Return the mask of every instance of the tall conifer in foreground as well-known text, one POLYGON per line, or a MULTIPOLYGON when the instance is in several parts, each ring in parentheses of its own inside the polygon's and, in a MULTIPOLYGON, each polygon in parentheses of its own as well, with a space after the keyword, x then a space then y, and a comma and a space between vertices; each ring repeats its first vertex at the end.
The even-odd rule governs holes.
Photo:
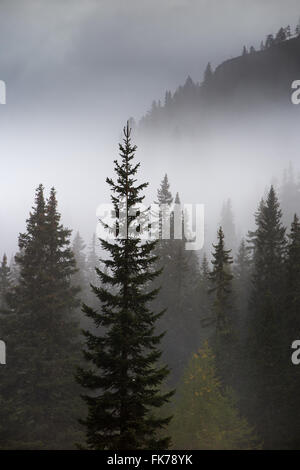
POLYGON ((101 306, 98 312, 85 305, 83 309, 87 316, 94 319, 95 325, 105 327, 105 333, 97 335, 85 330, 87 350, 83 351, 86 359, 91 364, 89 369, 78 369, 78 381, 88 392, 83 398, 88 406, 88 417, 82 422, 86 427, 88 448, 113 450, 153 448, 162 449, 168 446, 170 438, 162 437, 163 428, 170 422, 170 417, 160 419, 155 411, 167 402, 173 393, 160 393, 159 387, 168 374, 168 367, 156 365, 162 353, 157 349, 163 334, 155 335, 155 322, 164 312, 154 313, 148 308, 148 303, 154 299, 157 293, 157 289, 150 290, 152 280, 160 274, 152 268, 157 258, 152 254, 156 242, 141 240, 138 235, 131 237, 129 233, 136 216, 129 214, 129 210, 135 207, 145 199, 141 192, 147 187, 148 183, 137 185, 135 177, 140 164, 133 161, 136 147, 131 144, 130 131, 128 123, 124 131, 123 144, 119 145, 121 161, 115 161, 116 182, 109 178, 107 180, 112 192, 111 199, 116 211, 116 230, 122 225, 119 209, 120 200, 127 216, 124 226, 126 238, 117 238, 112 242, 101 239, 102 248, 111 256, 103 262, 108 272, 97 270, 101 283, 100 289, 94 286, 93 290, 101 306))

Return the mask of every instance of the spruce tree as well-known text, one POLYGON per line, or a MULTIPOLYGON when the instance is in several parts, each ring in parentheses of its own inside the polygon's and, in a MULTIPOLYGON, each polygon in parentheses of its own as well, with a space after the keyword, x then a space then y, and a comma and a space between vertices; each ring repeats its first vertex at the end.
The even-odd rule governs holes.
POLYGON ((209 292, 210 286, 210 274, 209 263, 205 252, 200 265, 199 274, 199 279, 197 287, 197 296, 199 308, 200 319, 200 323, 203 328, 211 326, 212 322, 211 309, 211 300, 209 292))
POLYGON ((297 332, 300 332, 300 320, 299 316, 300 306, 300 222, 298 217, 295 213, 288 238, 288 242, 286 262, 286 293, 284 315, 284 327, 282 333, 285 346, 285 365, 286 374, 284 382, 286 391, 285 410, 286 420, 285 425, 286 429, 284 447, 290 449, 299 449, 300 445, 300 420, 298 414, 294 411, 299 409, 300 405, 299 393, 300 375, 300 371, 299 367, 294 365, 291 360, 292 345, 295 340, 299 338, 297 332))
POLYGON ((74 368, 79 359, 78 352, 78 329, 72 315, 73 310, 77 303, 75 296, 77 290, 71 287, 70 280, 74 272, 75 262, 69 244, 70 231, 60 224, 60 215, 57 211, 57 203, 54 189, 51 190, 49 200, 45 203, 43 186, 41 184, 36 191, 35 205, 27 220, 26 231, 19 236, 19 252, 16 258, 19 269, 19 280, 11 297, 11 312, 2 322, 2 332, 9 349, 8 367, 0 369, 0 395, 5 404, 8 416, 6 431, 1 437, 0 448, 37 449, 65 449, 74 447, 74 440, 80 438, 76 418, 80 412, 80 401, 77 397, 79 390, 74 379, 74 368))
MULTIPOLYGON (((168 215, 170 219, 170 239, 160 239, 156 246, 155 251, 158 258, 157 269, 164 268, 160 279, 162 286, 154 304, 155 309, 161 309, 165 305, 169 305, 166 313, 157 324, 162 331, 168 330, 163 340, 164 359, 172 368, 170 379, 174 384, 180 376, 188 358, 201 339, 201 331, 199 327, 198 294, 196 290, 198 273, 198 260, 194 251, 185 250, 186 236, 183 229, 185 216, 178 192, 175 197, 176 211, 182 216, 182 238, 175 238, 174 228, 175 214, 175 207, 172 203, 173 199, 168 182, 165 176, 158 191, 158 199, 157 203, 160 217, 168 215)), ((161 237, 161 229, 158 233, 161 237)))
POLYGON ((284 362, 283 331, 285 279, 284 272, 284 259, 286 246, 285 231, 281 221, 281 211, 275 191, 272 185, 265 203, 261 201, 256 217, 257 228, 251 235, 253 254, 252 290, 250 300, 249 340, 248 345, 250 363, 248 374, 250 379, 248 408, 252 411, 252 419, 257 423, 258 431, 263 439, 266 448, 279 448, 282 437, 284 414, 283 406, 284 400, 284 383, 283 372, 285 368, 284 362))
POLYGON ((233 276, 231 273, 230 266, 233 262, 230 249, 226 250, 223 230, 221 226, 218 231, 218 243, 213 245, 214 250, 212 254, 213 258, 212 261, 213 268, 209 276, 212 285, 210 292, 214 294, 213 309, 215 318, 216 330, 217 333, 226 335, 231 333, 232 321, 231 308, 232 310, 232 301, 231 297, 232 291, 232 282, 233 276))
POLYGON ((102 286, 92 288, 101 303, 101 310, 97 311, 85 305, 83 309, 87 316, 94 319, 95 325, 105 327, 105 333, 100 336, 85 330, 86 346, 84 353, 85 359, 91 364, 89 369, 80 368, 78 372, 78 381, 88 392, 82 397, 88 406, 88 416, 82 423, 86 429, 88 449, 122 450, 150 448, 162 449, 169 445, 169 438, 162 435, 163 429, 170 421, 170 417, 160 418, 155 411, 168 402, 173 392, 164 393, 159 390, 162 382, 168 375, 168 367, 158 364, 161 354, 158 347, 163 335, 155 334, 155 324, 164 312, 155 313, 149 309, 149 302, 153 300, 157 293, 156 289, 151 289, 151 283, 160 273, 152 268, 156 258, 153 253, 156 241, 144 241, 130 233, 132 224, 136 219, 136 215, 129 215, 129 210, 137 207, 144 199, 142 193, 149 183, 136 184, 136 174, 140 165, 134 162, 136 147, 131 144, 130 130, 128 123, 124 131, 123 143, 119 145, 121 161, 115 161, 116 183, 110 178, 106 178, 112 192, 111 199, 117 215, 117 234, 121 224, 120 204, 127 216, 123 226, 126 237, 110 241, 101 239, 101 246, 109 255, 108 259, 102 260, 108 271, 97 270, 102 286))
POLYGON ((274 34, 268 34, 266 40, 265 45, 265 49, 267 49, 273 46, 275 42, 273 35, 274 34))
POLYGON ((281 27, 276 35, 274 42, 277 44, 278 43, 282 42, 286 40, 286 33, 285 29, 281 27))
POLYGON ((233 270, 234 274, 234 288, 236 300, 236 305, 239 313, 238 318, 237 331, 238 329, 239 337, 240 339, 245 338, 248 309, 249 299, 251 284, 251 265, 250 250, 246 243, 245 239, 242 239, 240 245, 235 261, 233 270))
POLYGON ((234 362, 233 352, 235 335, 234 334, 234 312, 232 288, 232 284, 233 276, 231 272, 231 265, 233 261, 231 254, 231 250, 226 250, 225 245, 224 234, 221 226, 218 231, 218 240, 217 244, 213 244, 214 251, 212 253, 212 262, 213 267, 209 275, 211 286, 209 291, 212 296, 212 319, 214 323, 214 328, 213 345, 215 350, 218 373, 224 383, 232 385, 234 370, 234 362))
POLYGON ((157 202, 159 205, 166 204, 170 206, 172 204, 173 200, 172 193, 171 195, 170 189, 170 185, 169 183, 167 174, 166 173, 164 177, 162 180, 160 188, 157 191, 157 202))
POLYGON ((241 417, 235 400, 229 390, 225 390, 218 376, 215 355, 206 340, 203 345, 190 359, 179 386, 175 403, 174 416, 170 427, 175 449, 227 450, 238 449, 253 449, 260 447, 252 429, 245 418, 241 417))
POLYGON ((203 84, 205 85, 209 84, 213 76, 213 72, 212 69, 211 64, 209 61, 208 63, 204 73, 204 79, 203 84))
POLYGON ((235 390, 238 394, 239 400, 239 404, 243 412, 246 413, 247 409, 247 396, 249 388, 248 377, 248 366, 247 357, 248 359, 247 343, 249 324, 249 301, 252 284, 251 281, 252 261, 250 255, 250 249, 247 245, 245 239, 242 239, 234 264, 233 271, 234 275, 233 284, 237 314, 235 318, 235 329, 237 340, 237 345, 238 351, 236 357, 236 379, 233 385, 235 390))

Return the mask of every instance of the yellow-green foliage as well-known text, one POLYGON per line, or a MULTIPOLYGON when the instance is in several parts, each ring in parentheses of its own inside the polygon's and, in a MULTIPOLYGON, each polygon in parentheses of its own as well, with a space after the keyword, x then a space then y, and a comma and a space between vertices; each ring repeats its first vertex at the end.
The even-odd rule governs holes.
POLYGON ((205 342, 202 348, 192 356, 179 388, 175 408, 174 417, 170 426, 172 435, 173 447, 179 449, 250 449, 257 448, 256 439, 246 420, 240 416, 233 398, 228 391, 224 392, 216 375, 215 366, 215 358, 207 342, 205 342))

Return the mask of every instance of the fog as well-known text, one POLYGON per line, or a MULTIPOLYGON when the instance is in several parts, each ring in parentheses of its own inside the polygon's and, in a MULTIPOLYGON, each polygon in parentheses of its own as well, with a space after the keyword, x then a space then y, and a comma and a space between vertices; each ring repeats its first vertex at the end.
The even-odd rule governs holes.
MULTIPOLYGON (((96 207, 110 198, 104 179, 113 172, 113 160, 118 154, 118 143, 123 125, 131 115, 137 120, 150 108, 153 99, 163 99, 166 88, 173 91, 190 75, 196 82, 201 81, 207 62, 211 61, 214 67, 224 60, 239 55, 244 44, 257 46, 269 32, 276 33, 280 26, 296 23, 300 13, 298 1, 240 0, 167 0, 163 2, 138 0, 121 1, 71 0, 49 2, 37 0, 0 0, 0 36, 1 42, 0 77, 7 85, 7 104, 0 107, 1 201, 0 217, 2 221, 1 250, 10 256, 17 248, 17 234, 23 230, 34 196, 34 189, 42 182, 48 191, 52 185, 57 189, 59 206, 65 224, 82 235, 88 242, 96 227, 96 207)), ((146 197, 151 201, 164 174, 168 173, 173 193, 179 191, 183 202, 205 203, 208 220, 217 221, 223 199, 232 198, 238 232, 244 234, 254 221, 248 217, 255 211, 258 201, 273 177, 279 178, 290 160, 297 169, 297 150, 299 146, 296 124, 289 115, 280 122, 268 115, 255 124, 255 139, 249 138, 249 122, 233 124, 230 128, 218 128, 209 136, 196 140, 181 139, 180 143, 155 141, 150 151, 148 142, 145 150, 140 146, 138 156, 142 163, 141 176, 151 183, 146 197)))

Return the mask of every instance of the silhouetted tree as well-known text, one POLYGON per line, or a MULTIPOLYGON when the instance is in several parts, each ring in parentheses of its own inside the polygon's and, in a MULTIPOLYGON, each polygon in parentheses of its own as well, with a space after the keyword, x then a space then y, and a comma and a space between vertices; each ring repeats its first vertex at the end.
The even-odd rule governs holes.
POLYGON ((136 147, 131 144, 129 123, 124 131, 124 143, 120 145, 121 162, 115 161, 116 183, 111 179, 107 178, 112 194, 111 199, 117 215, 116 229, 119 234, 121 229, 125 230, 125 238, 116 239, 112 242, 102 239, 101 247, 111 256, 102 262, 111 272, 97 271, 103 286, 92 288, 101 303, 101 310, 97 311, 87 306, 83 310, 96 324, 105 328, 105 334, 97 335, 85 330, 86 343, 85 358, 90 364, 90 369, 79 369, 78 381, 89 392, 83 397, 88 406, 88 417, 82 421, 86 428, 88 449, 141 449, 146 448, 165 449, 169 443, 169 438, 161 436, 161 430, 170 422, 170 417, 155 416, 153 411, 167 402, 173 394, 160 392, 159 387, 168 374, 167 367, 158 365, 161 354, 157 347, 163 335, 156 335, 154 331, 156 322, 164 312, 154 313, 147 306, 156 297, 157 289, 149 290, 151 283, 160 273, 152 268, 156 258, 153 254, 156 241, 142 241, 138 236, 130 235, 130 229, 137 216, 129 214, 130 209, 136 208, 144 199, 142 192, 149 183, 136 185, 135 177, 140 164, 133 161, 136 147), (126 222, 122 221, 120 211, 123 207, 126 213, 126 222))

